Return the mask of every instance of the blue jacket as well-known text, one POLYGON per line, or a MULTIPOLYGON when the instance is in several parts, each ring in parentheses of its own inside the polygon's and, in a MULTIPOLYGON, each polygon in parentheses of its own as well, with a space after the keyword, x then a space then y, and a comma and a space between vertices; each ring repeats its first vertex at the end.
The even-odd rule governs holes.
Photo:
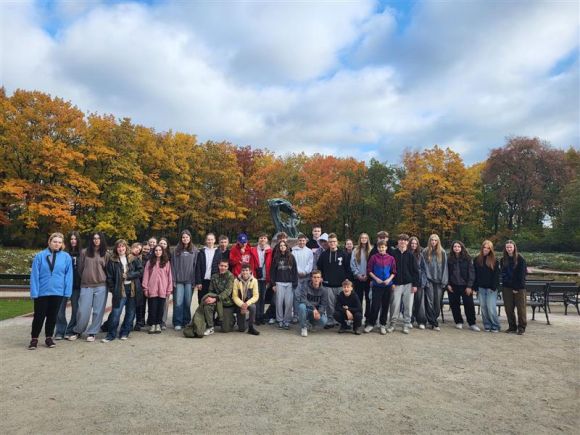
POLYGON ((72 293, 73 275, 73 267, 72 260, 69 254, 63 251, 57 252, 53 270, 51 271, 49 260, 52 261, 52 252, 47 248, 36 255, 33 261, 30 282, 30 294, 32 299, 45 296, 59 296, 70 297, 72 293))

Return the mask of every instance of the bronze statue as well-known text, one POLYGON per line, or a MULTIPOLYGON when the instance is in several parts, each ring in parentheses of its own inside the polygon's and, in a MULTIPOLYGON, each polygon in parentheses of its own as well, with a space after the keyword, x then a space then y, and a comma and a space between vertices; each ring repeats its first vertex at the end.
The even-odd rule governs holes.
POLYGON ((276 229, 276 233, 285 232, 289 238, 297 238, 299 231, 297 227, 300 222, 300 217, 290 202, 284 199, 278 198, 268 199, 268 203, 272 219, 276 229), (285 213, 289 216, 285 220, 282 218, 281 213, 285 213))

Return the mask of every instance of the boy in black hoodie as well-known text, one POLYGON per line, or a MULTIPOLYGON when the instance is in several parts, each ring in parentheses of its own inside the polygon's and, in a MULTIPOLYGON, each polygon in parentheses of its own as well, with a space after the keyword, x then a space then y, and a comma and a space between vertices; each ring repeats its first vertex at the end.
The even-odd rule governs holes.
POLYGON ((335 327, 334 314, 334 309, 338 293, 342 290, 342 283, 347 277, 350 266, 345 252, 338 248, 338 240, 335 232, 328 235, 328 241, 329 249, 323 252, 320 256, 317 262, 317 268, 322 272, 323 280, 323 285, 328 288, 328 307, 327 312, 328 318, 328 322, 324 329, 335 327))
POLYGON ((336 301, 334 313, 334 318, 340 325, 339 333, 345 333, 348 329, 348 323, 352 321, 353 327, 353 333, 356 335, 360 335, 360 329, 362 322, 362 309, 360 301, 356 293, 353 293, 353 283, 348 279, 342 282, 342 290, 338 295, 336 301))

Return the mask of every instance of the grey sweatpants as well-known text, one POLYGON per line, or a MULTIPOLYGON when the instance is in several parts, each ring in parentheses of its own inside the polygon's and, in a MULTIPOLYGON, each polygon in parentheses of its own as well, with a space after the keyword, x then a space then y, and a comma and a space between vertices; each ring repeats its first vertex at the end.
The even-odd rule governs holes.
POLYGON ((77 315, 77 322, 73 332, 79 334, 85 333, 88 335, 96 335, 100 330, 105 310, 108 294, 105 286, 98 286, 100 287, 85 288, 81 288, 80 293, 78 310, 77 315), (92 319, 90 327, 87 328, 92 315, 92 319))
POLYGON ((397 319, 398 319, 400 314, 401 300, 403 301, 404 310, 403 313, 403 321, 405 326, 410 326, 411 322, 414 296, 412 292, 412 283, 402 285, 397 285, 392 291, 390 310, 389 326, 394 327, 397 319))
POLYGON ((334 320, 334 313, 336 301, 338 294, 342 291, 342 287, 328 287, 328 306, 326 312, 328 320, 326 325, 333 325, 339 323, 334 320))
POLYGON ((278 323, 283 322, 288 324, 292 321, 293 298, 293 286, 291 282, 289 283, 276 282, 276 319, 278 323))

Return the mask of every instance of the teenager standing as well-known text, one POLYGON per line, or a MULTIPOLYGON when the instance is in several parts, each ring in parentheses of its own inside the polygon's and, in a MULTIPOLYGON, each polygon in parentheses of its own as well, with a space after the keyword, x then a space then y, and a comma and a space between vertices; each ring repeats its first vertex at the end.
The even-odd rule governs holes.
POLYGON ((526 292, 525 285, 527 270, 526 260, 518 253, 517 246, 513 240, 508 240, 505 245, 501 264, 502 282, 502 291, 505 308, 509 326, 507 333, 516 333, 522 336, 525 332, 527 324, 526 301, 526 292), (515 309, 517 309, 517 321, 516 323, 515 309))

